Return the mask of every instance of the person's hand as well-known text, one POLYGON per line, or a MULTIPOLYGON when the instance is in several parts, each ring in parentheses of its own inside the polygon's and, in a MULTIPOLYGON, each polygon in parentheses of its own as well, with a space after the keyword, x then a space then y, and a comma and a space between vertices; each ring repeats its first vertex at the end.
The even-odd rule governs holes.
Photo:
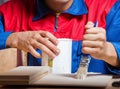
POLYGON ((6 42, 6 46, 14 48, 19 48, 17 49, 23 50, 32 54, 34 57, 39 58, 42 56, 40 54, 36 52, 36 49, 39 49, 43 51, 47 54, 48 54, 49 57, 53 58, 57 55, 59 54, 59 50, 56 45, 58 44, 57 38, 50 33, 51 32, 41 31, 28 31, 24 32, 20 32, 12 33, 8 38, 6 42))
POLYGON ((113 66, 118 67, 120 67, 120 61, 118 59, 116 51, 113 45, 112 44, 112 43, 106 41, 106 30, 103 28, 98 27, 94 27, 94 23, 90 22, 88 22, 85 27, 86 29, 83 39, 82 48, 82 52, 86 54, 89 54, 94 58, 102 60, 113 66))
POLYGON ((106 48, 107 44, 106 39, 106 33, 105 29, 98 27, 94 27, 94 23, 90 22, 88 22, 85 27, 86 30, 83 38, 82 48, 82 52, 86 54, 89 54, 93 57, 97 59, 103 59, 104 56, 106 51, 107 46, 106 48))

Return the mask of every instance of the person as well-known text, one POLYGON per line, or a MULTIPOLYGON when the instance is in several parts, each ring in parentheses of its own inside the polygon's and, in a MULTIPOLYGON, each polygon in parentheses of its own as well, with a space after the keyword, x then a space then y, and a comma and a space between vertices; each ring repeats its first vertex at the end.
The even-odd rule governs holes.
POLYGON ((59 55, 60 51, 57 47, 58 42, 57 38, 68 38, 72 39, 72 73, 75 73, 78 69, 82 54, 90 54, 91 56, 91 60, 88 71, 91 72, 98 72, 104 74, 115 74, 120 75, 120 36, 119 38, 120 30, 120 1, 118 0, 10 0, 10 1, 0 6, 0 49, 11 48, 17 48, 24 51, 28 52, 28 66, 40 66, 41 64, 41 56, 42 52, 44 52, 50 56, 52 58, 53 58, 58 55, 59 55), (94 27, 94 23, 95 23, 98 22, 98 27, 94 27))

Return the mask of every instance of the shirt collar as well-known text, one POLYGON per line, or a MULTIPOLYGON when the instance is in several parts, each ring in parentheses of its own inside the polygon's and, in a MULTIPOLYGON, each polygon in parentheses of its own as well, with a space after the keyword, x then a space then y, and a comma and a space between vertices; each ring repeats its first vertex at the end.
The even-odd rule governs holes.
MULTIPOLYGON (((75 16, 80 15, 87 14, 88 12, 86 5, 84 1, 85 0, 73 0, 73 2, 70 8, 67 10, 61 13, 68 13, 66 14, 77 15, 75 16)), ((39 19, 48 14, 48 13, 52 13, 52 11, 48 8, 47 7, 43 1, 44 0, 37 0, 37 4, 36 8, 37 6, 36 10, 35 15, 33 19, 34 21, 39 19)))

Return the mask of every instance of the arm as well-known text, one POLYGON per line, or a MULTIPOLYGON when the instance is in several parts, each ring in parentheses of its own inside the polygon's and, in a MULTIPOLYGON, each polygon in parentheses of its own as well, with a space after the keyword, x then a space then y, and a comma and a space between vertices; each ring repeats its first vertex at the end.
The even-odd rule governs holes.
POLYGON ((112 43, 107 41, 106 38, 106 30, 102 28, 98 27, 92 27, 95 25, 91 22, 88 22, 86 26, 86 30, 87 29, 84 36, 83 43, 83 47, 82 49, 83 53, 90 54, 93 58, 103 60, 112 66, 116 67, 120 67, 120 59, 119 61, 117 53, 115 49, 115 48, 112 43))
POLYGON ((47 54, 48 54, 49 57, 53 58, 57 55, 59 54, 59 50, 56 45, 57 45, 57 38, 52 35, 51 33, 44 31, 28 31, 24 32, 17 32, 13 33, 7 38, 6 45, 8 47, 17 48, 21 50, 23 50, 32 54, 34 57, 39 58, 42 56, 35 50, 38 49, 39 49, 43 51, 47 54))
POLYGON ((42 56, 35 50, 38 49, 39 49, 43 51, 47 54, 52 58, 53 58, 57 55, 59 54, 59 49, 56 47, 57 43, 57 38, 52 35, 51 33, 44 31, 34 31, 18 32, 5 32, 4 29, 3 20, 1 15, 0 18, 0 49, 4 49, 9 47, 12 48, 17 48, 21 50, 23 50, 32 54, 34 57, 39 58, 42 56))
POLYGON ((8 37, 12 32, 4 32, 3 21, 2 16, 0 16, 0 49, 5 49, 6 47, 6 41, 8 37))
POLYGON ((117 74, 119 73, 120 74, 119 68, 120 70, 120 8, 119 10, 120 6, 120 1, 119 1, 117 2, 116 2, 108 14, 106 18, 106 30, 105 30, 102 28, 93 28, 93 23, 91 23, 91 22, 86 25, 86 29, 88 29, 86 33, 87 33, 86 36, 84 36, 85 41, 83 43, 83 52, 88 53, 89 53, 95 58, 103 60, 109 64, 111 64, 108 67, 111 72, 112 70, 115 74, 116 69, 117 70, 117 74), (85 45, 89 43, 85 43, 88 42, 85 40, 91 40, 90 37, 91 36, 93 36, 94 39, 91 39, 94 41, 91 41, 91 45, 90 48, 88 44, 87 46, 85 45), (88 37, 88 34, 94 33, 95 30, 96 32, 97 33, 93 35, 89 35, 88 37), (87 52, 87 49, 89 49, 92 51, 88 52, 89 50, 87 52), (91 29, 93 29, 93 32, 91 32, 90 28, 91 29), (96 42, 95 44, 93 43, 96 42))

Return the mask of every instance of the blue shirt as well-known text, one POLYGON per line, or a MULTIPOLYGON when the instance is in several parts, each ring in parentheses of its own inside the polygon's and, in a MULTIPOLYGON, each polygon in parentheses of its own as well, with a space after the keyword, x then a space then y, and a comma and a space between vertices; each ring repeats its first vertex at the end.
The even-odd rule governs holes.
MULTIPOLYGON (((120 60, 120 36, 119 38, 120 30, 120 2, 118 2, 120 1, 116 2, 114 6, 111 9, 109 13, 106 18, 106 23, 107 23, 106 27, 107 37, 107 41, 111 42, 115 48, 116 51, 118 55, 118 59, 120 60)), ((97 60, 95 60, 93 57, 90 64, 89 72, 90 71, 91 72, 92 70, 96 72, 97 72, 97 69, 95 67, 96 65, 98 69, 99 67, 101 70, 101 72, 106 74, 107 73, 111 73, 120 75, 120 68, 116 68, 107 64, 107 63, 97 60), (99 61, 96 64, 94 63, 97 61, 99 61), (99 66, 98 65, 102 65, 104 66, 100 66, 98 67, 99 66), (95 65, 93 66, 92 67, 91 65, 95 65)), ((84 2, 84 0, 74 0, 72 6, 67 10, 62 13, 65 13, 75 15, 80 15, 87 14, 88 12, 86 6, 84 2)), ((6 47, 6 41, 8 37, 12 32, 4 32, 4 23, 3 18, 4 17, 0 16, 0 49, 5 49, 6 47)), ((37 7, 35 17, 32 19, 35 21, 41 18, 45 15, 51 12, 47 7, 46 8, 44 4, 41 0, 37 0, 37 7)), ((41 59, 36 58, 34 57, 30 54, 28 54, 28 65, 32 66, 36 66, 41 65, 41 59)), ((77 69, 74 68, 74 63, 73 65, 72 72, 75 72, 77 69)), ((73 46, 75 44, 76 46, 76 42, 73 42, 73 46)), ((79 42, 78 45, 80 45, 83 43, 79 42)), ((41 52, 40 50, 36 50, 39 51, 40 54, 41 52)))

